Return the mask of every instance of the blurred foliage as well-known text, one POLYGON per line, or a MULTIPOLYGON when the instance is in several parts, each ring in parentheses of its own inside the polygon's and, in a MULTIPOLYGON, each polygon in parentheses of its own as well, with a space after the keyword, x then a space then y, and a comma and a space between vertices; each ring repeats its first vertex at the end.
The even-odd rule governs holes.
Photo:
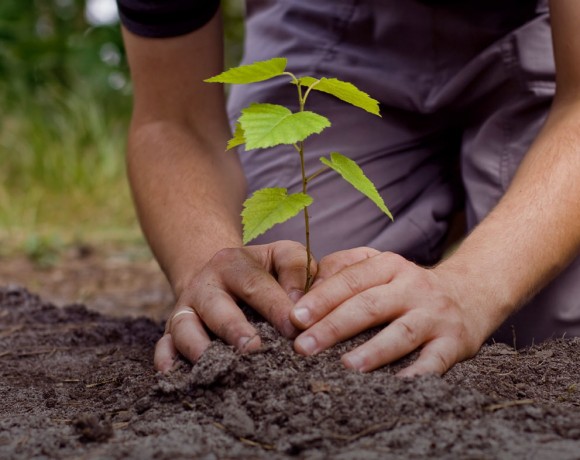
POLYGON ((245 4, 244 0, 222 0, 222 7, 224 22, 225 69, 239 65, 243 52, 244 27, 243 22, 245 11, 245 4))
MULTIPOLYGON (((0 239, 30 242, 46 233, 62 232, 73 237, 111 226, 123 226, 138 235, 129 192, 125 182, 123 151, 131 104, 129 78, 118 25, 93 27, 86 21, 84 0, 1 0, 0 7, 0 165, 0 239)), ((25 243, 24 249, 28 254, 31 248, 25 243)))
MULTIPOLYGON (((0 5, 0 77, 5 88, 18 87, 32 92, 46 84, 57 84, 70 89, 80 80, 89 80, 93 88, 106 94, 119 95, 118 90, 124 87, 124 82, 128 81, 128 71, 118 24, 107 26, 90 26, 85 17, 85 0, 1 0, 0 5)), ((222 0, 222 9, 224 14, 226 59, 228 66, 237 64, 242 54, 244 0, 222 0)))
POLYGON ((93 89, 104 96, 119 97, 119 89, 127 78, 128 71, 123 53, 121 36, 118 25, 93 27, 85 19, 85 0, 1 0, 0 5, 0 77, 3 83, 3 102, 12 102, 20 97, 23 91, 31 95, 49 85, 72 90, 79 81, 89 82, 93 89))
MULTIPOLYGON (((119 25, 95 26, 88 23, 85 14, 85 0, 1 0, 0 8, 0 245, 7 235, 15 236, 21 241, 36 241, 37 234, 58 232, 69 233, 72 239, 99 229, 114 237, 139 234, 124 173, 125 138, 131 109, 131 85, 119 25)), ((227 65, 235 65, 241 56, 243 31, 244 0, 223 0, 227 65)))
POLYGON ((86 22, 84 0, 3 0, 0 4, 0 82, 0 101, 3 107, 0 144, 3 186, 9 190, 30 189, 34 184, 56 189, 68 189, 72 187, 93 188, 103 173, 106 179, 123 174, 122 160, 123 138, 130 110, 130 89, 120 33, 118 25, 94 27, 86 22))

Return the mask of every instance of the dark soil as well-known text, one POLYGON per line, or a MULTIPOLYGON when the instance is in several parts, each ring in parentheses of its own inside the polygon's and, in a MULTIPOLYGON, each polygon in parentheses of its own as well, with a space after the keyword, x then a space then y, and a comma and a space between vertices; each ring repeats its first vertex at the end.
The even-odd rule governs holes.
POLYGON ((560 339, 517 352, 504 345, 485 346, 475 359, 456 366, 443 378, 431 376, 405 381, 392 376, 403 363, 368 374, 353 373, 342 368, 338 356, 364 336, 310 359, 295 355, 288 340, 279 337, 266 323, 257 323, 266 344, 261 352, 243 356, 217 341, 195 366, 182 362, 170 376, 158 375, 152 368, 153 344, 162 332, 162 325, 150 319, 106 316, 77 303, 59 308, 20 288, 0 287, 0 458, 151 458, 164 459, 193 458, 210 459, 235 458, 401 458, 493 459, 497 458, 580 459, 580 339, 560 339))

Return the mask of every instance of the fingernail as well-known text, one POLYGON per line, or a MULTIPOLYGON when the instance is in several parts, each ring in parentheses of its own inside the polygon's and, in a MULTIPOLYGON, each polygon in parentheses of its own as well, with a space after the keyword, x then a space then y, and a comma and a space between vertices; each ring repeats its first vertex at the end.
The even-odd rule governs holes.
POLYGON ((343 356, 342 360, 345 367, 362 372, 364 369, 365 361, 364 357, 359 354, 353 353, 343 356))
POLYGON ((296 289, 294 289, 290 291, 288 295, 291 300, 293 303, 297 303, 299 300, 304 294, 304 292, 300 290, 296 289))
POLYGON ((309 335, 305 335, 297 338, 294 345, 301 349, 305 355, 309 355, 314 354, 317 350, 318 346, 317 342, 315 338, 309 335))
POLYGON ((301 308, 296 308, 293 313, 295 318, 300 324, 304 326, 308 326, 311 320, 311 316, 310 312, 307 308, 303 307, 299 307, 301 308))

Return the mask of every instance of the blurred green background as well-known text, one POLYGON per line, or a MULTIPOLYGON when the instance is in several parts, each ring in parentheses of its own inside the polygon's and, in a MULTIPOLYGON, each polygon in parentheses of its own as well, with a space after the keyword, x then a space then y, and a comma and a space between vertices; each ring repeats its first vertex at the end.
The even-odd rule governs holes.
MULTIPOLYGON (((62 245, 83 243, 98 244, 102 243, 143 244, 132 206, 124 169, 124 154, 126 134, 131 108, 131 86, 118 23, 114 19, 114 3, 106 0, 1 0, 0 8, 0 254, 23 250, 33 251, 44 245, 62 245)), ((241 56, 243 32, 243 0, 222 0, 226 29, 226 65, 235 65, 241 56)))

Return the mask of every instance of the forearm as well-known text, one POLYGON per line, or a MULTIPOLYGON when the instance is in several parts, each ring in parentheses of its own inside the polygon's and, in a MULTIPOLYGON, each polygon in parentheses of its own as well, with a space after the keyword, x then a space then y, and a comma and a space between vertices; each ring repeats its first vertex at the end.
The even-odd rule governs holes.
MULTIPOLYGON (((435 269, 454 278, 452 284, 458 290, 457 297, 464 300, 464 307, 478 310, 482 319, 489 329, 497 326, 565 267, 578 252, 580 245, 580 135, 580 103, 556 101, 544 128, 532 146, 503 199, 484 221, 470 234, 453 255, 435 269)), ((493 332, 487 329, 486 334, 493 332)))
POLYGON ((207 25, 191 33, 170 38, 152 39, 137 36, 124 29, 124 39, 134 84, 134 108, 130 131, 127 160, 130 182, 140 221, 146 237, 177 295, 197 274, 203 265, 221 248, 241 245, 239 215, 245 194, 245 182, 239 162, 234 152, 225 152, 227 141, 231 135, 225 111, 225 100, 222 86, 206 84, 203 80, 222 71, 222 34, 220 18, 217 14, 207 25))
POLYGON ((240 214, 242 201, 245 195, 245 182, 235 154, 231 152, 224 152, 225 140, 223 134, 218 133, 204 141, 185 126, 168 122, 158 121, 134 128, 130 135, 128 155, 128 171, 134 198, 143 231, 157 259, 168 278, 175 292, 178 293, 216 252, 225 247, 241 246, 240 214))

